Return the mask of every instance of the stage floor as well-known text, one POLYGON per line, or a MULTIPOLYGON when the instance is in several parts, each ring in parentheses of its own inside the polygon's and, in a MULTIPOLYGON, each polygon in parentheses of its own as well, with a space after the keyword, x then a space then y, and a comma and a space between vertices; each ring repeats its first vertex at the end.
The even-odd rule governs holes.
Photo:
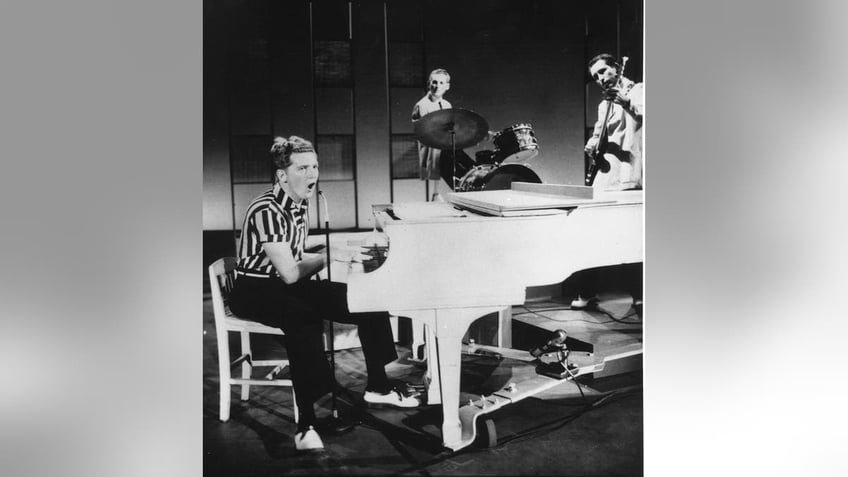
MULTIPOLYGON (((582 395, 575 384, 568 381, 536 396, 511 404, 490 415, 496 427, 497 445, 491 448, 476 446, 452 453, 440 446, 441 406, 426 406, 412 410, 368 409, 362 403, 365 381, 364 362, 359 348, 336 351, 337 380, 344 388, 336 399, 341 415, 363 422, 348 433, 340 435, 321 434, 327 450, 319 454, 297 454, 292 443, 295 430, 290 391, 285 388, 252 388, 250 401, 240 401, 235 386, 230 420, 224 424, 218 420, 218 372, 211 304, 204 300, 203 444, 205 476, 216 476, 360 474, 497 475, 642 475, 643 461, 642 367, 632 365, 607 376, 588 376, 577 380, 585 386, 582 395)), ((535 320, 548 323, 543 329, 566 328, 571 336, 608 342, 596 349, 641 339, 641 326, 620 324, 599 311, 568 310, 568 305, 554 301, 537 301, 512 310, 519 327, 535 320)), ((461 402, 487 395, 511 382, 535 375, 535 366, 524 361, 464 355, 461 382, 461 402)), ((398 344, 399 360, 386 368, 390 378, 420 384, 425 366, 409 359, 410 349, 398 344)), ((286 350, 272 339, 258 339, 253 351, 268 356, 283 356, 286 350)), ((616 296, 601 296, 601 308, 620 317, 628 314, 624 301, 616 296)), ((513 347, 525 346, 521 340, 537 339, 534 332, 519 332, 513 347)), ((318 417, 330 414, 330 396, 319 403, 318 417)), ((233 335, 234 350, 239 344, 233 335)))

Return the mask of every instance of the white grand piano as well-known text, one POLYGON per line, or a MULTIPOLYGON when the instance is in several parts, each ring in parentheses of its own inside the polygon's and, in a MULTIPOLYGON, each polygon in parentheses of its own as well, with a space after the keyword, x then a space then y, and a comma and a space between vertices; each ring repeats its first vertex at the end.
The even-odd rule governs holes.
MULTIPOLYGON (((559 283, 578 270, 594 267, 641 262, 643 258, 643 191, 596 193, 585 187, 542 184, 513 183, 512 190, 448 193, 448 202, 406 203, 374 206, 376 223, 388 239, 389 249, 385 262, 372 272, 351 274, 347 277, 349 309, 354 312, 385 311, 427 325, 428 372, 428 404, 441 404, 443 408, 442 438, 445 447, 456 451, 474 442, 476 416, 516 401, 532 392, 525 384, 459 408, 462 338, 474 320, 507 307, 525 303, 526 287, 559 283)), ((552 386, 561 381, 539 375, 534 390, 552 386)))

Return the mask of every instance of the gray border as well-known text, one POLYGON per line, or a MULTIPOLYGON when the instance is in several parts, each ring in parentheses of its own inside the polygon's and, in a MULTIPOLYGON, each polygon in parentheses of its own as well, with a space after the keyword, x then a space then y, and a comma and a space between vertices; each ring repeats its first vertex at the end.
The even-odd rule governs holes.
MULTIPOLYGON (((15 378, 5 382, 0 417, 8 475, 201 475, 201 286, 201 186, 202 2, 141 2, 116 4, 86 1, 4 5, 0 25, 3 65, 2 114, 4 157, 0 192, 5 227, 3 289, 4 328, 2 350, 15 378)), ((844 475, 847 463, 833 459, 845 439, 844 374, 828 363, 844 363, 844 315, 846 216, 844 153, 832 144, 842 137, 846 5, 839 1, 775 2, 693 2, 647 0, 645 74, 649 107, 646 126, 646 297, 645 395, 646 475, 713 475, 717 473, 787 475, 825 470, 844 475)))

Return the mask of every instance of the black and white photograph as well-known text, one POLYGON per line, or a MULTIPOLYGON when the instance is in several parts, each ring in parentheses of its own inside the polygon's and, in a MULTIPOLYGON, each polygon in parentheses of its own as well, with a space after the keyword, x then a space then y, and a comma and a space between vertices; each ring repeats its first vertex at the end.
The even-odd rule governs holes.
POLYGON ((848 261, 848 166, 843 149, 848 4, 841 0, 777 1, 751 0, 186 0, 35 2, 12 0, 0 7, 2 171, 0 178, 3 272, 0 276, 0 475, 20 477, 182 477, 307 475, 848 476, 843 447, 848 438, 845 296, 848 261))
POLYGON ((559 464, 568 455, 568 475, 641 475, 643 471, 642 371, 645 154, 644 14, 642 0, 581 1, 390 1, 207 2, 204 6, 203 227, 204 280, 203 417, 204 475, 331 474, 526 475, 562 474, 559 464))

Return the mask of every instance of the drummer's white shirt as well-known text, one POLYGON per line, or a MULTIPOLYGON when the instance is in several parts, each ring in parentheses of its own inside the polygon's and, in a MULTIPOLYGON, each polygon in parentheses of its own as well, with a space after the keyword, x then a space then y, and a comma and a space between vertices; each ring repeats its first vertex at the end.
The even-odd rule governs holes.
MULTIPOLYGON (((431 175, 427 171, 434 171, 437 177, 439 176, 439 158, 442 150, 424 145, 419 140, 418 144, 419 166, 419 173, 420 179, 425 180, 431 175)), ((412 121, 414 122, 420 119, 427 114, 443 109, 452 109, 452 104, 443 98, 434 101, 429 92, 420 100, 415 105, 412 112, 412 121)))

